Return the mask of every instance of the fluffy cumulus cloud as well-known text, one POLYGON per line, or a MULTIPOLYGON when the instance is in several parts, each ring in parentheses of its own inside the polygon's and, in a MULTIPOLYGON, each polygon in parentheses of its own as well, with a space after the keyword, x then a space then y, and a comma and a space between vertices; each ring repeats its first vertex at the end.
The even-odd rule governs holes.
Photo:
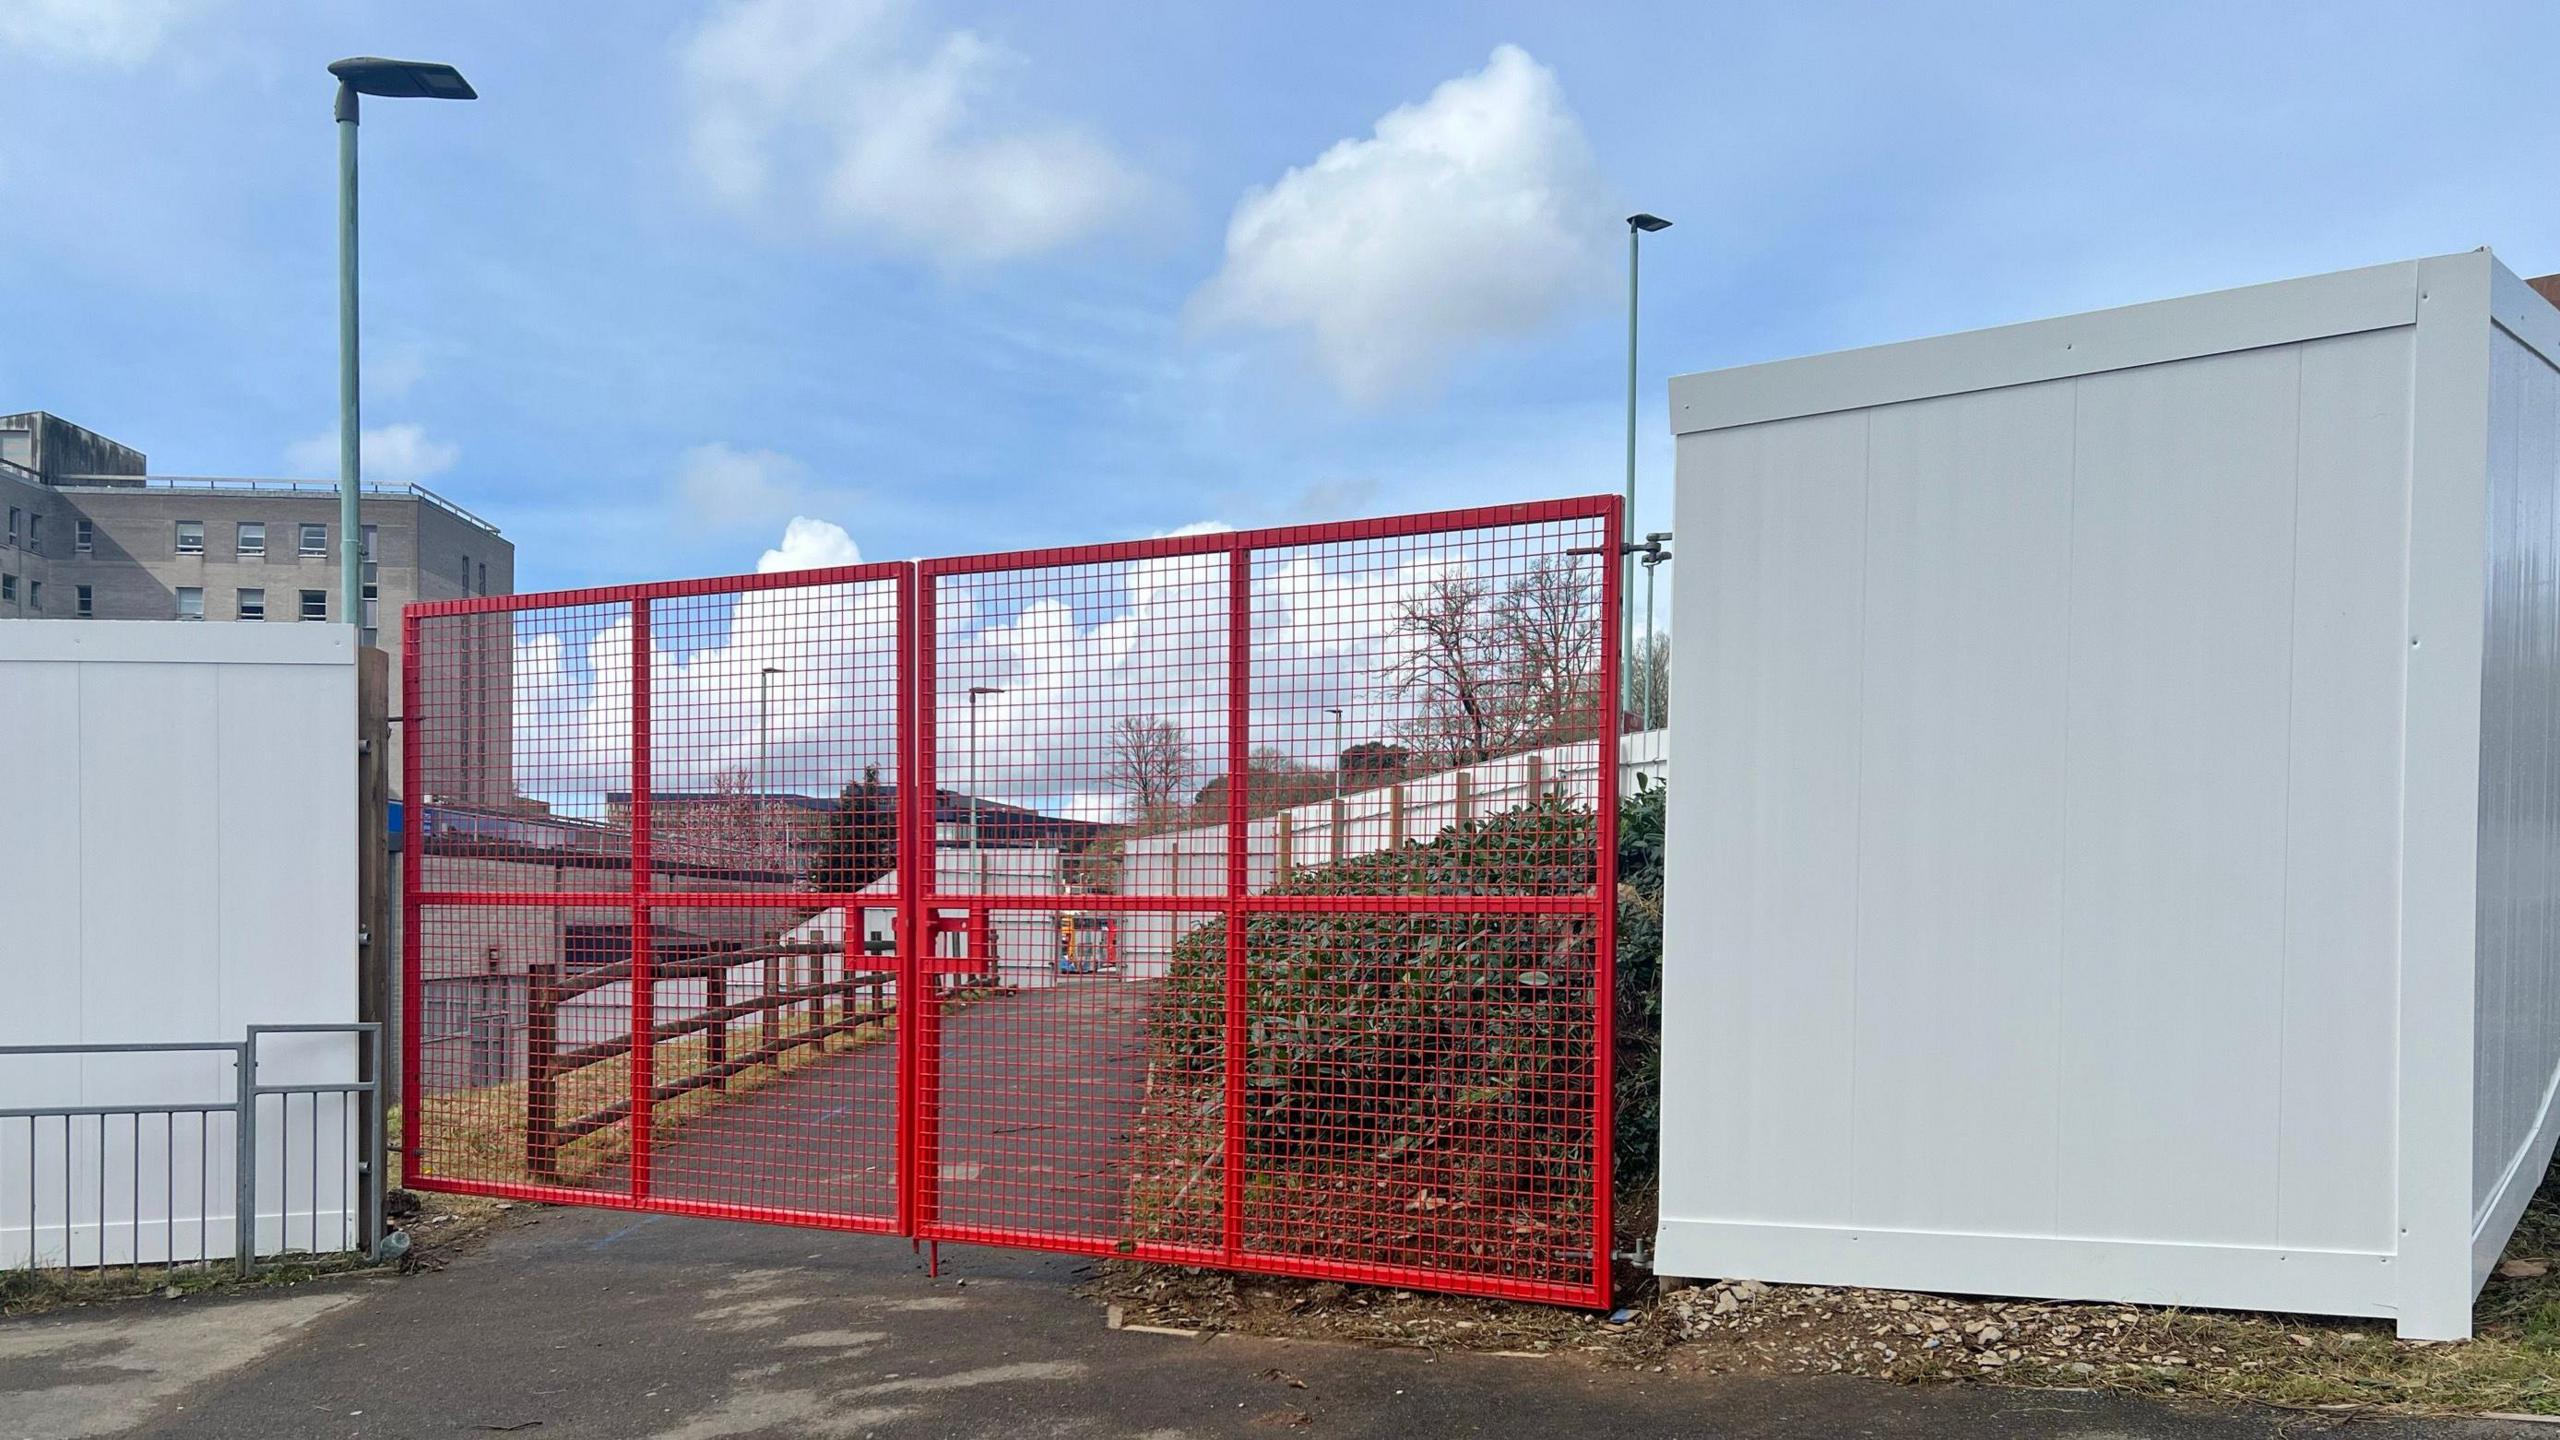
POLYGON ((1553 73, 1515 45, 1496 48, 1484 69, 1446 81, 1425 100, 1385 114, 1370 137, 1340 141, 1311 163, 1244 197, 1229 223, 1223 267, 1194 299, 1194 318, 1206 327, 1284 332, 1301 336, 1319 367, 1346 397, 1366 404, 1427 383, 1453 359, 1486 342, 1532 334, 1574 305, 1605 293, 1616 217, 1585 137, 1553 73))
POLYGON ((0 52, 21 51, 41 59, 132 68, 155 55, 170 34, 194 14, 209 7, 201 0, 7 0, 0 4, 0 52))
POLYGON ((796 516, 787 524, 779 545, 762 553, 755 572, 766 574, 851 566, 863 563, 859 548, 846 530, 836 523, 796 516))
MULTIPOLYGON (((420 424, 399 423, 361 431, 360 456, 364 479, 371 482, 402 483, 418 482, 450 469, 460 458, 460 445, 432 438, 420 424)), ((287 450, 286 461, 295 474, 318 476, 335 474, 338 466, 339 440, 335 431, 293 443, 287 450)))
POLYGON ((1004 81, 1025 60, 967 30, 931 35, 915 24, 909 0, 729 0, 683 42, 680 59, 690 108, 690 149, 694 170, 716 198, 748 210, 795 215, 810 212, 885 249, 946 263, 1000 261, 1046 250, 1103 229, 1145 201, 1149 186, 1108 144, 1076 127, 1021 115, 1008 102, 1004 81))

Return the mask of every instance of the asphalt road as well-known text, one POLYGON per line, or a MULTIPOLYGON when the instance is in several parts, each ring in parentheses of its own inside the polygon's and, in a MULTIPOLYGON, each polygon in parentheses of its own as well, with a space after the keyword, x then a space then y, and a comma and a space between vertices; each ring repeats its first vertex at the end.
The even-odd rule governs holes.
MULTIPOLYGON (((331 1282, 222 1300, 154 1301, 0 1324, 0 1435, 331 1436, 733 1437, 1320 1436, 1650 1436, 2266 1437, 2305 1434, 2305 1415, 2188 1411, 2106 1396, 1802 1379, 1716 1379, 1603 1369, 1570 1358, 1510 1359, 1238 1339, 1201 1341, 1106 1329, 1098 1309, 1072 1294, 1082 1261, 948 1246, 939 1280, 900 1241, 597 1211, 545 1210, 439 1272, 405 1278, 331 1282)), ((2357 1423, 2354 1433, 2371 1437, 2541 1436, 2538 1426, 2357 1423)))

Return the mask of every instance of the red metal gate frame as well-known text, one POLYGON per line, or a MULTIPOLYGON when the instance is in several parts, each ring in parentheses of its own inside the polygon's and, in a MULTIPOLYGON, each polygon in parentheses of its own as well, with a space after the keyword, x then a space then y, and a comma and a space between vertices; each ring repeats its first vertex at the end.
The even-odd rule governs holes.
MULTIPOLYGON (((1228 558, 1226 842, 1222 894, 1074 896, 1077 907, 1094 911, 1214 913, 1224 918, 1227 963, 1220 1245, 1214 1247, 957 1224, 941 1221, 932 1187, 938 1176, 938 1104, 920 1102, 937 1093, 938 1076, 917 1076, 914 1232, 923 1238, 1425 1289, 1596 1308, 1609 1304, 1614 1177, 1612 1173, 1618 748, 1623 502, 1613 495, 1338 522, 921 561, 916 611, 919 686, 912 714, 920 738, 921 790, 938 787, 936 720, 939 666, 933 662, 937 583, 945 577, 1225 554, 1228 558), (1254 895, 1249 886, 1250 813, 1252 558, 1260 551, 1600 519, 1610 554, 1602 569, 1598 744, 1595 890, 1584 896, 1254 895), (1589 914, 1596 926, 1592 1274, 1586 1284, 1539 1282, 1423 1266, 1311 1261, 1303 1257, 1255 1252, 1243 1240, 1243 1101, 1247 979, 1246 916, 1288 912, 1589 914)), ((961 910, 974 916, 1046 897, 936 892, 932 826, 917 831, 916 903, 926 911, 961 910)), ((919 994, 919 1042, 930 1057, 940 1016, 929 982, 919 994)))
POLYGON ((411 604, 403 613, 403 789, 409 816, 403 854, 402 1082, 404 1183, 425 1190, 1190 1264, 1257 1273, 1309 1276, 1585 1307, 1610 1303, 1616 903, 1623 511, 1619 497, 1600 496, 1342 522, 952 558, 411 604), (632 1034, 650 1034, 654 998, 648 930, 652 909, 813 904, 859 911, 859 897, 816 891, 658 893, 652 885, 650 618, 656 600, 888 580, 895 584, 898 621, 896 736, 899 826, 895 972, 900 1000, 896 1045, 894 1214, 875 1216, 684 1200, 650 1195, 652 1045, 632 1047, 629 1194, 435 1174, 427 1169, 415 1104, 421 1092, 422 914, 433 906, 627 907, 633 918, 632 1034), (935 586, 943 577, 1217 554, 1229 555, 1227 836, 1222 894, 1073 897, 1090 911, 1216 913, 1228 922, 1220 1245, 1122 1241, 943 1222, 937 1212, 938 1143, 934 1036, 939 1032, 933 917, 952 908, 975 917, 1045 897, 935 892, 935 586), (1602 571, 1596 822, 1596 885, 1581 896, 1253 895, 1248 884, 1252 556, 1267 549, 1454 533, 1576 520, 1602 520, 1610 556, 1602 571), (1587 1284, 1534 1281, 1430 1267, 1317 1261, 1248 1249, 1243 1238, 1242 1096, 1248 915, 1326 910, 1383 913, 1531 913, 1588 915, 1596 925, 1591 1270, 1587 1284), (611 604, 629 606, 632 623, 631 880, 627 892, 424 891, 419 729, 420 621, 444 617, 611 604))
MULTIPOLYGON (((629 1194, 618 1194, 558 1185, 436 1175, 426 1167, 416 1101, 421 1094, 423 981, 420 953, 423 912, 434 907, 627 908, 632 916, 632 1035, 651 1033, 655 995, 649 928, 652 909, 762 908, 786 903, 859 911, 862 897, 816 890, 660 893, 652 887, 651 620, 655 601, 887 581, 894 584, 898 632, 894 675, 902 696, 914 694, 917 653, 910 643, 917 587, 913 563, 887 562, 844 567, 418 603, 403 611, 403 943, 401 1072, 403 1183, 412 1188, 521 1200, 894 1235, 911 1235, 912 1095, 914 1028, 903 1015, 914 989, 913 875, 900 858, 895 965, 901 1011, 893 1143, 899 1175, 894 1214, 881 1216, 699 1201, 650 1195, 654 1045, 632 1047, 629 1194), (419 800, 421 620, 603 605, 628 607, 632 623, 630 775, 631 879, 627 891, 430 891, 423 888, 423 807, 419 800)), ((900 810, 906 812, 913 789, 915 732, 903 703, 894 710, 900 810)))

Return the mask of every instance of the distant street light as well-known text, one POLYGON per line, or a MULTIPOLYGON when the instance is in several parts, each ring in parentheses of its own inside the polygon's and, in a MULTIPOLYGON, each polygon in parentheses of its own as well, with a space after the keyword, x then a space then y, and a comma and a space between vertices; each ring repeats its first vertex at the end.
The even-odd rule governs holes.
POLYGON ((1637 557, 1645 570, 1645 590, 1644 651, 1641 658, 1643 719, 1641 729, 1649 732, 1655 728, 1656 692, 1655 675, 1657 650, 1655 623, 1655 580, 1658 567, 1672 558, 1672 552, 1665 543, 1673 538, 1672 531, 1648 533, 1643 545, 1637 547, 1637 557))
POLYGON ((1327 713, 1332 717, 1334 761, 1333 799, 1338 802, 1343 797, 1343 708, 1338 707, 1327 707, 1327 713))
MULTIPOLYGON (((1639 273, 1641 235, 1668 229, 1673 222, 1641 211, 1627 217, 1630 244, 1627 367, 1625 482, 1625 515, 1620 543, 1628 548, 1622 598, 1622 655, 1632 658, 1634 641, 1634 558, 1637 493, 1636 489, 1639 273)), ((1610 701, 1620 715, 1623 711, 1623 695, 1610 701)), ((1612 726, 1622 726, 1623 720, 1616 720, 1612 726)))
POLYGON ((970 848, 975 860, 975 895, 987 894, 987 870, 980 829, 980 757, 978 733, 978 702, 982 697, 1006 693, 1003 686, 974 685, 968 688, 970 801, 969 814, 970 848))
POLYGON ((339 145, 340 415, 340 509, 339 538, 342 614, 347 623, 361 626, 361 563, 357 538, 360 534, 360 447, 357 140, 360 96, 462 100, 477 99, 476 92, 454 67, 440 63, 354 57, 335 61, 327 68, 338 80, 335 108, 339 145))
POLYGON ((754 827, 759 844, 769 843, 772 813, 770 807, 772 793, 768 765, 769 727, 769 688, 773 676, 788 673, 784 667, 767 665, 759 671, 758 708, 758 736, 755 787, 757 792, 753 812, 757 819, 754 827))

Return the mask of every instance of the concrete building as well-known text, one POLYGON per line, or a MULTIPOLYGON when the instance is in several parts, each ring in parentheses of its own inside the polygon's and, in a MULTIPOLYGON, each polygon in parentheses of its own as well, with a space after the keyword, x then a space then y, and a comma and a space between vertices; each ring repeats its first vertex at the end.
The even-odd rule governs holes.
MULTIPOLYGON (((335 482, 150 475, 144 453, 41 411, 0 416, 0 618, 291 622, 340 622, 339 513, 335 482)), ((391 651, 392 675, 400 674, 399 611, 410 602, 513 592, 513 547, 494 526, 420 485, 367 484, 359 506, 365 557, 362 642, 391 651)), ((504 745, 505 711, 492 706, 484 746, 504 745)), ((446 784, 459 798, 492 799, 473 786, 446 784)), ((506 664, 504 643, 492 641, 490 663, 506 664)), ((494 774, 485 753, 475 761, 475 774, 494 774)))

